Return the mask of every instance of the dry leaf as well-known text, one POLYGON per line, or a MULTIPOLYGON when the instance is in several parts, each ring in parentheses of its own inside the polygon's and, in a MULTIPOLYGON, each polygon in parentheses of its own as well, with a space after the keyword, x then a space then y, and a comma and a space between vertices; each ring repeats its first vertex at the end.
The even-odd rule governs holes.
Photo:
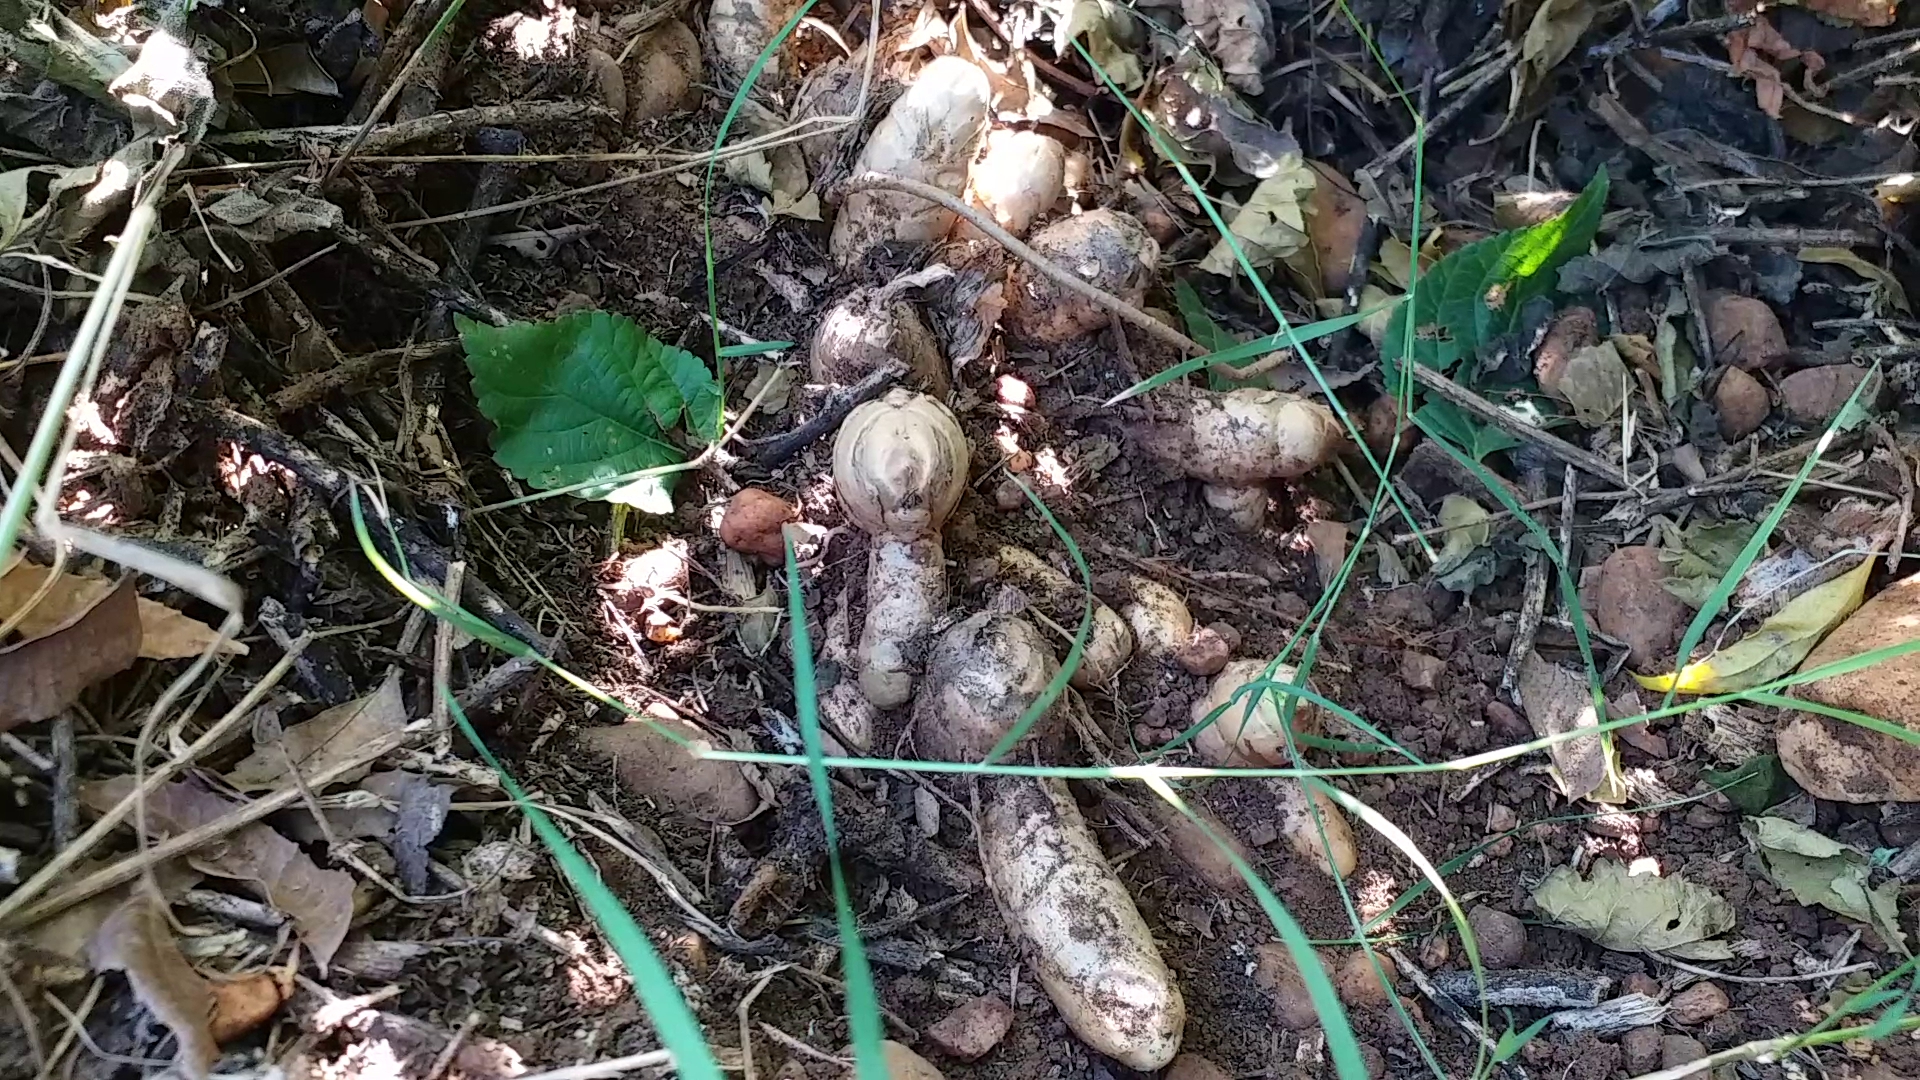
MULTIPOLYGON (((1519 667, 1516 691, 1523 710, 1537 736, 1546 737, 1598 726, 1599 717, 1589 686, 1576 675, 1529 652, 1519 667)), ((1569 800, 1590 796, 1595 802, 1620 803, 1627 797, 1600 732, 1552 744, 1547 749, 1569 800)))
POLYGON ((1875 560, 1869 556, 1849 572, 1797 596, 1740 641, 1672 673, 1655 676, 1634 675, 1641 685, 1652 690, 1699 694, 1733 693, 1754 687, 1791 673, 1825 636, 1861 605, 1875 560))
POLYGON ((1608 341, 1579 348, 1555 372, 1550 382, 1542 380, 1542 389, 1572 406, 1580 423, 1588 427, 1602 426, 1618 413, 1630 391, 1627 369, 1615 345, 1608 341))
POLYGON ((414 895, 424 894, 428 881, 428 847, 444 827, 453 795, 452 786, 435 783, 416 773, 397 771, 370 777, 363 786, 368 790, 395 804, 396 820, 389 845, 403 886, 414 895))
POLYGON ((1849 918, 1873 925, 1883 939, 1904 951, 1906 938, 1899 927, 1896 904, 1901 884, 1892 880, 1875 889, 1868 889, 1871 861, 1862 853, 1784 817, 1749 817, 1742 825, 1742 832, 1756 847, 1768 877, 1791 892, 1802 905, 1818 905, 1849 918))
POLYGON ((1798 0, 1802 6, 1830 20, 1868 27, 1883 27, 1891 25, 1896 19, 1900 0, 1798 0))
POLYGON ((52 718, 71 705, 86 688, 131 666, 140 652, 141 631, 133 579, 129 576, 90 606, 72 610, 66 619, 41 635, 0 650, 0 733, 20 724, 37 722, 52 718))
POLYGON ((1733 907, 1718 894, 1676 875, 1664 877, 1655 872, 1632 874, 1616 860, 1596 859, 1585 881, 1571 867, 1559 866, 1533 890, 1533 901, 1541 913, 1611 950, 1661 952, 1689 959, 1730 959, 1731 947, 1710 938, 1733 927, 1736 919, 1733 907))
POLYGON ((251 1032, 272 1018, 284 1000, 281 984, 271 975, 261 972, 231 980, 210 983, 214 1001, 209 1024, 213 1039, 223 1044, 251 1032))
POLYGON ((92 944, 91 959, 96 971, 123 971, 136 998, 177 1037, 178 1049, 177 1066, 191 1080, 206 1078, 219 1055, 218 1046, 209 1026, 215 999, 211 987, 184 958, 172 936, 165 913, 154 899, 139 893, 122 904, 103 923, 92 944))
POLYGON ((1307 524, 1302 530, 1313 550, 1317 570, 1322 587, 1327 588, 1337 578, 1346 558, 1349 544, 1349 529, 1346 524, 1334 521, 1318 520, 1307 524))
MULTIPOLYGON (((1299 253, 1308 243, 1306 205, 1317 187, 1318 175, 1297 153, 1287 155, 1279 163, 1276 171, 1258 184, 1228 222, 1229 231, 1235 237, 1256 270, 1299 253)), ((1229 277, 1238 272, 1239 262, 1226 238, 1221 238, 1198 264, 1201 270, 1229 277)))
POLYGON ((1841 265, 1878 284, 1884 297, 1901 311, 1911 314, 1912 310, 1902 284, 1890 271, 1867 261, 1849 249, 1838 247, 1806 247, 1799 250, 1797 257, 1802 262, 1841 265))
MULTIPOLYGON (((348 930, 353 911, 354 878, 343 872, 320 869, 298 846, 264 824, 253 823, 229 833, 223 842, 202 848, 186 857, 190 865, 206 874, 249 882, 268 903, 292 919, 322 974, 348 930)), ((227 816, 237 805, 224 798, 180 781, 161 786, 147 801, 146 821, 154 839, 166 839, 227 816)), ((132 777, 124 776, 82 786, 82 802, 99 813, 117 804, 135 788, 132 777)))
MULTIPOLYGON (((329 709, 309 720, 286 728, 278 742, 258 746, 226 775, 227 781, 240 791, 254 791, 278 787, 289 779, 288 760, 298 763, 303 777, 320 773, 355 755, 375 739, 405 729, 407 719, 397 673, 390 675, 374 693, 329 709)), ((341 782, 355 782, 371 771, 371 762, 364 769, 340 777, 341 782)))
POLYGON ((1229 84, 1251 96, 1263 93, 1262 69, 1268 66, 1274 52, 1269 4, 1264 0, 1182 0, 1181 6, 1184 20, 1219 65, 1229 84))
POLYGON ((1307 289, 1315 296, 1338 297, 1347 289, 1354 256, 1367 222, 1367 205, 1349 180, 1334 167, 1320 162, 1307 162, 1316 175, 1316 186, 1306 208, 1306 222, 1310 245, 1288 261, 1307 289))
MULTIPOLYGON (((218 637, 214 629, 159 602, 141 598, 137 604, 141 629, 140 658, 158 660, 195 658, 218 637)), ((86 609, 114 587, 114 581, 64 572, 43 600, 23 619, 18 629, 24 638, 38 637, 70 619, 74 613, 86 609)), ((0 571, 0 623, 7 620, 33 597, 49 569, 22 561, 0 571)), ((246 655, 246 645, 230 639, 222 647, 223 654, 246 655)))
POLYGON ((1777 120, 1781 117, 1785 91, 1780 71, 1767 58, 1784 62, 1798 59, 1805 65, 1803 78, 1809 91, 1813 90, 1813 77, 1824 68, 1824 59, 1816 52, 1800 50, 1789 42, 1763 15, 1758 15, 1751 24, 1729 33, 1726 40, 1729 58, 1735 75, 1751 75, 1755 82, 1756 99, 1763 112, 1777 120))

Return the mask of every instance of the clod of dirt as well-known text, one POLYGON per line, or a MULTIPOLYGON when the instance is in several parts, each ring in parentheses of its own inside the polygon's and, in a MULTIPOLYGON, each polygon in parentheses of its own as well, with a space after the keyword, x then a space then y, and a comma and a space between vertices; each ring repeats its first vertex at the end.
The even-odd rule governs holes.
POLYGON ((784 562, 784 525, 798 518, 794 507, 783 499, 761 488, 742 488, 729 500, 719 527, 719 537, 725 546, 773 565, 784 562))
POLYGON ((1154 421, 1134 430, 1135 443, 1167 466, 1206 484, 1204 494, 1209 506, 1224 513, 1234 529, 1254 532, 1263 521, 1268 496, 1263 486, 1268 480, 1296 478, 1333 459, 1345 443, 1345 432, 1329 408, 1320 402, 1273 390, 1242 389, 1219 393, 1193 391, 1176 403, 1182 414, 1175 419, 1154 421))
POLYGON ((1688 1036, 1682 1035, 1667 1035, 1661 1039, 1661 1058, 1660 1063, 1662 1069, 1674 1069, 1707 1056, 1708 1051, 1702 1043, 1688 1036))
POLYGON ((1188 641, 1175 652, 1175 660, 1192 675, 1206 677, 1218 674, 1226 665, 1231 657, 1232 645, 1211 626, 1202 626, 1195 629, 1188 641))
POLYGON ((1494 701, 1487 704, 1485 711, 1486 719, 1494 734, 1509 742, 1532 738, 1532 729, 1527 720, 1505 702, 1494 701))
POLYGON ((1013 1010, 995 994, 985 994, 967 1001, 927 1029, 926 1035, 943 1053, 968 1061, 976 1060, 992 1050, 1009 1031, 1014 1019, 1013 1010))
MULTIPOLYGON (((1778 732, 1778 749, 1783 767, 1803 788, 1818 798, 1855 803, 1920 801, 1920 747, 1841 720, 1800 712, 1778 732)), ((1802 685, 1797 696, 1820 704, 1858 711, 1915 730, 1920 730, 1920 653, 1886 659, 1857 671, 1831 676, 1802 685)), ((1811 670, 1844 658, 1911 640, 1920 617, 1920 574, 1889 585, 1842 622, 1804 659, 1799 670, 1811 670)))
POLYGON ((1583 306, 1572 306, 1558 313, 1534 356, 1534 374, 1539 385, 1549 393, 1554 393, 1567 373, 1574 355, 1598 342, 1598 318, 1593 310, 1583 306))
POLYGON ((1695 984, 1676 994, 1669 1002, 1669 1016, 1674 1022, 1690 1026, 1702 1023, 1726 1012, 1730 1005, 1728 994, 1718 985, 1710 981, 1704 981, 1695 984))
POLYGON ((1065 1023, 1091 1048, 1139 1071, 1164 1068, 1177 1053, 1187 1015, 1183 997, 1138 909, 1107 861, 1063 781, 995 776, 985 783, 979 829, 983 869, 1009 930, 1065 1023))
POLYGON ((1771 407, 1766 389, 1747 372, 1737 367, 1729 367, 1725 371, 1714 393, 1714 404, 1721 436, 1728 441, 1737 441, 1756 431, 1765 420, 1771 407))
MULTIPOLYGON (((971 167, 968 201, 986 212, 1000 226, 1016 236, 1024 236, 1029 227, 1064 195, 1065 147, 1057 140, 1036 132, 999 129, 987 136, 985 155, 971 167)), ((965 238, 978 238, 977 230, 962 221, 957 234, 965 238)))
POLYGON ((699 41, 692 30, 678 20, 670 20, 648 34, 637 47, 630 62, 625 95, 627 103, 626 123, 635 128, 644 122, 697 107, 700 101, 700 86, 705 74, 699 41))
MULTIPOLYGON (((1244 686, 1266 678, 1267 662, 1249 659, 1229 662, 1210 685, 1207 696, 1191 705, 1191 718, 1197 725, 1218 711, 1219 715, 1191 740, 1197 756, 1214 767, 1281 767, 1291 764, 1286 721, 1281 710, 1289 699, 1297 703, 1292 718, 1293 734, 1319 734, 1324 725, 1319 705, 1276 688, 1234 697, 1244 686)), ((1297 668, 1283 663, 1274 670, 1272 682, 1292 685, 1298 678, 1297 668)))
POLYGON ((1603 632, 1627 644, 1630 663, 1637 667, 1670 668, 1680 637, 1692 614, 1684 602, 1661 586, 1667 573, 1657 548, 1650 546, 1630 546, 1615 550, 1600 567, 1598 584, 1594 592, 1594 618, 1603 632))
MULTIPOLYGON (((1136 218, 1111 209, 1097 209, 1047 225, 1033 236, 1029 244, 1049 261, 1122 300, 1139 306, 1159 255, 1159 246, 1136 218)), ((1109 321, 1108 311, 1057 284, 1023 263, 1010 270, 1004 324, 1014 337, 1040 345, 1057 345, 1100 329, 1109 321)))
POLYGON ((1335 987, 1342 1001, 1351 1008, 1374 1008, 1386 1006, 1394 993, 1393 983, 1399 975, 1393 958, 1377 951, 1371 959, 1364 950, 1356 950, 1347 957, 1334 977, 1335 987), (1379 971, 1375 969, 1374 960, 1379 963, 1379 971))
POLYGON ((850 386, 858 383, 877 370, 896 362, 906 365, 905 383, 944 401, 950 392, 949 369, 938 343, 913 305, 884 291, 861 288, 841 299, 823 313, 812 343, 809 363, 815 383, 850 386))
POLYGON ((1401 657, 1400 675, 1403 682, 1411 689, 1424 692, 1436 690, 1446 667, 1446 661, 1414 650, 1404 650, 1401 657))
POLYGON ((598 48, 588 48, 583 56, 590 85, 601 102, 615 118, 623 118, 627 113, 627 90, 621 69, 611 55, 598 48))
POLYGON ((1633 1029, 1622 1035, 1619 1041, 1628 1073, 1636 1077, 1652 1070, 1660 1063, 1662 1036, 1659 1026, 1646 1026, 1633 1029))
MULTIPOLYGON (((956 56, 942 56, 929 63, 890 109, 858 156, 854 176, 873 172, 925 182, 959 197, 966 186, 970 166, 986 128, 991 90, 986 74, 977 66, 956 56)), ((831 252, 842 267, 856 267, 871 249, 884 242, 930 243, 947 236, 957 216, 938 204, 902 192, 860 191, 848 196, 839 210, 830 239, 831 252)))
MULTIPOLYGON (((1255 981, 1272 996, 1275 1018, 1284 1029, 1297 1030, 1319 1027, 1319 1019, 1299 968, 1287 946, 1281 943, 1267 943, 1256 947, 1255 981)), ((1324 957, 1316 950, 1316 958, 1331 979, 1332 973, 1324 957)))
MULTIPOLYGON (((707 13, 707 37, 715 67, 731 84, 746 83, 761 53, 772 43, 798 6, 797 0, 714 0, 707 13)), ((781 55, 777 53, 761 71, 753 85, 764 92, 777 88, 783 79, 781 55)))
POLYGON ((1384 1080, 1387 1076, 1387 1061, 1385 1055, 1379 1048, 1368 1042, 1359 1042, 1356 1048, 1368 1080, 1384 1080))
POLYGON ((1231 1080, 1231 1074, 1207 1058, 1191 1053, 1182 1053, 1176 1057, 1163 1075, 1163 1080, 1231 1080))
POLYGON ((699 820, 717 824, 734 824, 755 815, 761 807, 761 797, 737 764, 694 756, 699 751, 720 749, 706 733, 688 721, 651 706, 647 715, 661 728, 672 731, 687 741, 687 746, 680 745, 649 723, 636 719, 611 727, 594 728, 581 732, 580 740, 590 751, 611 759, 622 786, 635 795, 659 802, 699 820))
MULTIPOLYGON (((1787 376, 1780 381, 1781 403, 1786 415, 1799 424, 1810 427, 1824 426, 1838 415, 1856 389, 1869 374, 1868 369, 1846 364, 1839 364, 1805 369, 1787 376)), ((1870 410, 1877 407, 1879 394, 1871 389, 1860 398, 1862 407, 1870 410)))
POLYGON ((239 1038, 261 1026, 275 1015, 284 999, 279 984, 273 976, 264 972, 209 983, 214 999, 208 1025, 214 1040, 223 1044, 239 1038))
MULTIPOLYGON (((881 1046, 888 1080, 944 1080, 942 1073, 932 1064, 905 1045, 889 1040, 883 1040, 881 1046)), ((844 1075, 844 1080, 855 1080, 855 1070, 849 1069, 844 1075)))
POLYGON ((1708 299, 1706 316, 1714 357, 1749 371, 1771 367, 1784 360, 1790 351, 1779 319, 1765 302, 1757 298, 1721 292, 1708 299))
POLYGON ((1477 905, 1468 911, 1467 918, 1478 948, 1482 964, 1488 969, 1499 970, 1517 967, 1524 958, 1527 942, 1527 931, 1524 923, 1512 914, 1482 905, 1477 905))

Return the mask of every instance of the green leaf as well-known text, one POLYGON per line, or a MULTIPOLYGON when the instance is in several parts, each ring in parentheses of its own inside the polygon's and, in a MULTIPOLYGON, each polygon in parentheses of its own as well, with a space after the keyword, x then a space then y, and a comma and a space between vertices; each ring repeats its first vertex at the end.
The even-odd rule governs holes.
POLYGON ((1706 771, 1703 776, 1711 786, 1726 796, 1732 803, 1746 814, 1757 815, 1787 797, 1791 784, 1777 755, 1757 755, 1727 771, 1706 771))
POLYGON ((759 341, 739 343, 722 347, 717 354, 721 359, 733 359, 774 353, 795 347, 791 341, 759 341))
POLYGON ((1598 228, 1610 182, 1602 168, 1576 201, 1558 216, 1527 228, 1498 234, 1449 254, 1421 279, 1411 302, 1395 312, 1384 339, 1383 356, 1391 376, 1394 363, 1406 358, 1446 372, 1489 340, 1511 330, 1514 318, 1529 300, 1555 290, 1558 268, 1573 257, 1584 254, 1598 228), (1409 324, 1413 329, 1411 350, 1403 350, 1409 324))
MULTIPOLYGON (((1195 289, 1183 278, 1174 283, 1175 301, 1190 336, 1209 354, 1218 353, 1239 344, 1238 340, 1215 322, 1205 308, 1203 301, 1195 289)), ((1232 390, 1242 385, 1259 385, 1258 379, 1242 384, 1211 368, 1207 372, 1209 389, 1216 391, 1232 390)))
POLYGON ((462 317, 457 320, 479 409, 497 426, 492 439, 496 462, 535 487, 549 489, 605 480, 580 490, 581 496, 625 503, 650 513, 670 513, 672 475, 631 477, 634 472, 682 463, 686 456, 666 435, 685 417, 699 434, 718 434, 720 389, 702 361, 683 350, 661 343, 627 317, 586 310, 549 322, 494 327, 462 317))
POLYGON ((1477 462, 1494 452, 1519 446, 1520 441, 1502 430, 1490 426, 1472 417, 1452 402, 1433 398, 1416 409, 1416 417, 1423 419, 1440 435, 1477 462))
POLYGON ((1552 1015, 1540 1017, 1518 1034, 1509 1026, 1501 1035, 1492 1054, 1492 1063, 1498 1064, 1511 1058, 1530 1042, 1553 1020, 1552 1015))

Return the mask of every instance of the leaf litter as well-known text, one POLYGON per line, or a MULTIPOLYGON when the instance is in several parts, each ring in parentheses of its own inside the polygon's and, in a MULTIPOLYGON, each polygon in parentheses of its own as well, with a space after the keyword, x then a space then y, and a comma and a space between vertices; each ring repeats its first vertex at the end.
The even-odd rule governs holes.
POLYGON ((1749 817, 1742 825, 1742 832, 1753 845, 1769 877, 1803 904, 1817 905, 1851 919, 1872 925, 1882 939, 1905 952, 1905 934, 1899 929, 1897 904, 1901 883, 1892 879, 1876 887, 1869 886, 1872 863, 1868 856, 1793 821, 1777 817, 1749 817))
POLYGON ((205 1080, 219 1056, 219 1048, 210 1025, 216 998, 210 985, 181 954, 163 907, 143 891, 123 901, 100 926, 92 944, 91 961, 97 971, 123 971, 136 998, 173 1032, 179 1044, 175 1064, 189 1080, 205 1080))
POLYGON ((1731 945, 1715 938, 1736 925, 1735 910, 1720 894, 1675 875, 1632 873, 1616 859, 1595 859, 1586 879, 1570 867, 1559 866, 1536 886, 1531 897, 1542 914, 1611 950, 1627 952, 1658 952, 1693 960, 1723 960, 1733 957, 1731 945))
MULTIPOLYGON (((402 731, 408 723, 397 673, 389 676, 373 694, 329 709, 307 721, 284 728, 278 739, 263 744, 257 739, 255 750, 229 770, 224 779, 238 791, 251 792, 289 784, 289 761, 305 776, 315 775, 352 758, 373 740, 402 731)), ((340 782, 352 782, 366 775, 372 769, 371 762, 355 774, 341 775, 340 782)))

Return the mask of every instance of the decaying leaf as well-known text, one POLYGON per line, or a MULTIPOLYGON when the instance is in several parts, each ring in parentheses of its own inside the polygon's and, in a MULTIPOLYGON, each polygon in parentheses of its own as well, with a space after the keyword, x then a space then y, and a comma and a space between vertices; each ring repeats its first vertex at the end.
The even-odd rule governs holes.
POLYGON ((1630 377, 1615 345, 1609 341, 1583 347, 1572 353, 1564 364, 1557 367, 1550 385, 1544 380, 1541 389, 1571 404, 1580 423, 1589 427, 1603 426, 1619 411, 1626 400, 1631 386, 1630 377))
POLYGON ((1866 557, 1854 570, 1797 596, 1740 641, 1678 671, 1657 676, 1634 675, 1642 685, 1652 690, 1699 694, 1729 693, 1749 689, 1790 673, 1831 630, 1861 605, 1875 559, 1866 557))
MULTIPOLYGON (((214 629, 159 602, 141 598, 136 602, 140 627, 139 658, 158 660, 186 659, 196 657, 219 637, 214 629)), ((44 598, 27 614, 17 629, 24 639, 43 636, 93 605, 116 586, 113 581, 63 571, 44 598)), ((0 622, 5 622, 29 602, 44 580, 50 569, 20 559, 17 552, 14 564, 7 568, 0 559, 0 622)), ((242 642, 228 640, 220 651, 243 656, 249 651, 242 642)))
MULTIPOLYGON (((1597 727, 1600 720, 1589 686, 1576 675, 1530 651, 1519 666, 1516 690, 1522 709, 1537 736, 1546 737, 1597 727)), ((1601 733, 1596 733, 1549 745, 1548 751, 1565 794, 1570 800, 1590 796, 1595 802, 1616 803, 1626 801, 1626 792, 1601 733)))
POLYGON ((1126 6, 1107 0, 1068 0, 1065 16, 1058 18, 1054 34, 1057 54, 1065 56, 1073 51, 1071 44, 1076 38, 1083 38, 1088 54, 1114 83, 1126 90, 1136 89, 1145 84, 1145 73, 1133 50, 1140 42, 1140 26, 1126 6))
POLYGON ((1820 54, 1794 46, 1772 25, 1764 14, 1760 14, 1748 25, 1732 31, 1726 37, 1728 57, 1735 75, 1746 75, 1753 78, 1758 106, 1770 117, 1780 119, 1785 99, 1785 86, 1781 73, 1771 60, 1785 62, 1797 59, 1802 61, 1807 89, 1811 91, 1814 76, 1824 69, 1824 59, 1820 54))
MULTIPOLYGON (((1286 261, 1308 294, 1317 298, 1341 296, 1348 288, 1354 257, 1367 224, 1368 215, 1366 201, 1338 169, 1323 162, 1309 161, 1307 165, 1315 172, 1316 186, 1306 204, 1306 229, 1310 243, 1286 261)), ((1363 299, 1361 311, 1368 307, 1363 299)))
POLYGON ((1436 574, 1444 574, 1461 565, 1472 552, 1490 541, 1492 533, 1488 512, 1473 499, 1457 494, 1448 494, 1443 499, 1437 515, 1439 525, 1446 530, 1444 543, 1433 568, 1436 574))
MULTIPOLYGON (((257 747, 228 773, 225 779, 239 791, 254 791, 277 787, 289 781, 289 759, 298 765, 303 775, 311 776, 350 758, 375 738, 401 731, 408 722, 397 673, 389 676, 374 693, 329 709, 307 721, 287 727, 277 742, 257 747)), ((340 782, 350 783, 368 774, 371 764, 356 773, 340 776, 340 782)))
POLYGON ((173 937, 166 915, 154 898, 138 892, 119 906, 102 924, 91 945, 91 964, 97 971, 123 971, 136 998, 175 1035, 179 1045, 176 1062, 182 1074, 193 1080, 207 1077, 220 1052, 209 1023, 215 1003, 213 990, 185 959, 173 937))
POLYGON ((1513 73, 1511 107, 1517 109, 1527 91, 1542 84, 1548 74, 1569 55, 1592 22, 1598 8, 1587 0, 1546 0, 1536 10, 1521 41, 1521 58, 1513 73))
POLYGON ((1865 260, 1851 250, 1843 247, 1802 247, 1796 255, 1801 262, 1842 265, 1879 285, 1878 295, 1903 312, 1913 313, 1904 289, 1897 277, 1888 270, 1865 260))
POLYGON ((1707 783, 1729 799, 1736 807, 1749 814, 1758 814, 1779 802, 1796 789, 1784 770, 1776 753, 1752 756, 1726 771, 1706 770, 1702 774, 1707 783))
POLYGON ((1670 572, 1662 583, 1663 589, 1697 609, 1703 606, 1738 557, 1754 530, 1754 523, 1742 521, 1711 522, 1697 519, 1684 529, 1667 528, 1660 544, 1660 559, 1670 572))
POLYGON ((1731 905, 1716 893, 1676 875, 1664 877, 1654 873, 1631 874, 1618 860, 1598 859, 1584 881, 1572 867, 1559 866, 1533 890, 1533 901, 1543 914, 1603 946, 1618 951, 1661 952, 1687 959, 1728 959, 1733 953, 1725 942, 1710 939, 1735 925, 1735 912, 1731 905))
POLYGON ((1268 4, 1263 0, 1181 0, 1183 18, 1221 68, 1230 84, 1247 94, 1259 95, 1264 88, 1261 72, 1273 58, 1274 49, 1268 4))
POLYGON ((1290 133, 1277 130, 1254 113, 1225 82, 1223 76, 1195 50, 1183 51, 1172 69, 1158 77, 1149 113, 1163 139, 1148 140, 1155 154, 1165 153, 1161 141, 1171 143, 1171 151, 1188 165, 1216 166, 1230 161, 1235 168, 1258 180, 1273 176, 1285 162, 1300 154, 1300 146, 1290 133))
POLYGON ((1779 886, 1789 890, 1801 904, 1820 906, 1848 918, 1873 925, 1882 938, 1899 949, 1905 949, 1904 934, 1899 930, 1896 903, 1900 884, 1893 880, 1871 890, 1868 886, 1871 860, 1857 851, 1800 824, 1780 817, 1750 817, 1742 824, 1742 832, 1755 846, 1767 875, 1779 886))
POLYGON ((90 606, 71 611, 67 619, 37 637, 0 650, 0 731, 52 718, 71 705, 86 688, 131 666, 140 652, 141 630, 133 580, 129 575, 90 606))
POLYGON ((368 778, 363 787, 395 805, 396 818, 389 844, 402 885, 415 895, 424 894, 428 882, 428 849, 445 825, 454 792, 453 786, 433 782, 415 772, 392 771, 368 778))
MULTIPOLYGON (((1307 205, 1319 181, 1317 172, 1296 154, 1281 160, 1275 173, 1263 180, 1250 193, 1245 203, 1228 220, 1228 227, 1255 270, 1298 254, 1308 246, 1307 205)), ((1211 273, 1232 277, 1240 264, 1226 238, 1219 239, 1199 263, 1199 268, 1211 273)))
POLYGON ((1891 25, 1896 19, 1899 7, 1899 0, 1799 0, 1800 6, 1817 13, 1829 20, 1869 27, 1883 27, 1891 25))
MULTIPOLYGON (((266 825, 254 823, 230 833, 223 842, 196 850, 186 861, 202 873, 247 882, 270 904, 289 916, 322 973, 347 932, 353 912, 354 878, 343 872, 320 869, 298 846, 266 825)), ((161 786, 147 799, 145 819, 153 839, 165 839, 224 817, 236 808, 229 800, 182 781, 161 786)), ((82 786, 81 801, 99 813, 119 803, 135 787, 132 776, 122 776, 82 786)))

